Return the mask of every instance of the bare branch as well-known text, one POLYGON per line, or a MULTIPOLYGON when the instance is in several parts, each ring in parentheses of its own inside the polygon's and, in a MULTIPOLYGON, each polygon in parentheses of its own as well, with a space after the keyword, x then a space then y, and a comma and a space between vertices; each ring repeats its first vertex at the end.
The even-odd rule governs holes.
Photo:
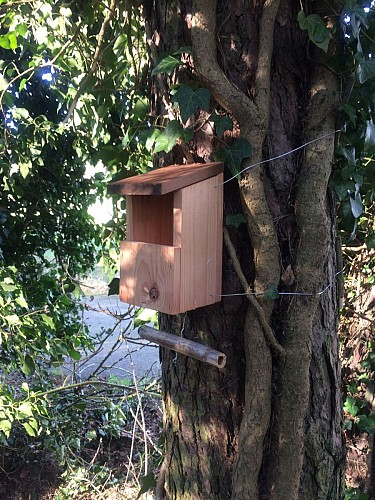
POLYGON ((285 356, 285 350, 277 341, 271 328, 267 321, 264 311, 262 307, 254 295, 251 294, 251 290, 244 275, 234 247, 229 235, 227 228, 224 228, 224 240, 233 264, 236 273, 247 295, 248 300, 255 309, 257 313, 258 319, 261 325, 268 343, 275 352, 280 355, 285 356))

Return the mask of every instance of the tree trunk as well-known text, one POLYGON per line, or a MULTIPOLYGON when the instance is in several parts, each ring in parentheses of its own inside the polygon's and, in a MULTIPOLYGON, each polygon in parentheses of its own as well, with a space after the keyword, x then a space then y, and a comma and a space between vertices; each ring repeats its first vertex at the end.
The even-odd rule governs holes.
MULTIPOLYGON (((188 68, 178 70, 176 76, 156 75, 150 90, 154 116, 167 113, 170 85, 194 80, 210 90, 215 101, 211 106, 232 116, 235 126, 231 136, 241 135, 250 141, 254 153, 246 164, 255 163, 291 150, 306 142, 315 141, 297 152, 248 170, 241 178, 225 184, 224 215, 244 213, 247 223, 228 230, 245 278, 258 295, 256 299, 230 295, 244 291, 233 260, 225 250, 223 260, 223 292, 225 296, 220 303, 176 316, 161 315, 160 329, 206 344, 226 354, 228 363, 222 371, 166 350, 162 352, 164 408, 165 458, 159 482, 158 497, 206 499, 341 499, 343 484, 344 446, 341 431, 340 369, 338 360, 334 202, 327 189, 333 155, 336 107, 338 103, 336 78, 328 68, 326 54, 310 44, 296 22, 301 3, 294 1, 266 0, 261 6, 257 2, 200 0, 193 1, 143 1, 148 40, 153 66, 162 53, 193 45, 193 59, 187 59, 188 68), (272 348, 258 309, 286 353, 282 357, 272 348), (279 300, 266 300, 263 293, 271 283, 277 285, 279 291, 296 295, 280 295, 279 300)), ((196 127, 194 138, 188 145, 177 145, 170 154, 156 159, 159 165, 193 160, 200 162, 212 160, 213 151, 221 145, 210 127, 196 127)), ((319 12, 320 2, 314 2, 319 13, 329 17, 332 12, 319 12)))

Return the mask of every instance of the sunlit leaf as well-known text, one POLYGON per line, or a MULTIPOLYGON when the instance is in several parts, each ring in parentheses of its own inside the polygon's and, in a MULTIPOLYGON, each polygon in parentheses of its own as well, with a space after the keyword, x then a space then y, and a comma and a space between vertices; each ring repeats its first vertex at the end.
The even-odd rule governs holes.
POLYGON ((28 176, 32 165, 31 161, 27 161, 25 162, 21 162, 19 163, 19 167, 21 175, 24 179, 28 176))
POLYGON ((8 87, 8 82, 4 75, 2 74, 0 74, 0 92, 6 90, 8 87))
POLYGON ((172 55, 168 55, 162 59, 155 67, 152 71, 152 76, 162 73, 166 73, 169 75, 171 75, 173 71, 181 65, 181 60, 177 57, 172 55))
POLYGON ((18 315, 16 314, 12 314, 10 315, 6 315, 4 318, 5 320, 8 324, 13 326, 14 325, 20 324, 20 319, 18 315))
POLYGON ((135 316, 134 323, 134 327, 137 328, 145 324, 151 323, 155 326, 157 324, 158 320, 158 315, 157 311, 145 308, 139 308, 135 316))
POLYGON ((20 296, 15 299, 15 300, 18 305, 23 308, 27 308, 28 306, 28 305, 24 297, 22 296, 20 296))
POLYGON ((13 119, 18 120, 25 119, 29 118, 29 112, 27 109, 23 108, 16 108, 12 109, 12 115, 13 119))
POLYGON ((7 438, 9 438, 12 426, 12 424, 10 420, 0 420, 0 430, 4 433, 7 438))
POLYGON ((38 433, 38 425, 37 421, 33 418, 30 418, 27 422, 23 422, 22 424, 24 427, 28 435, 35 437, 38 433))
POLYGON ((8 35, 0 35, 0 47, 6 49, 10 49, 10 43, 8 35))
POLYGON ((33 415, 33 410, 31 404, 28 402, 23 402, 19 407, 17 411, 18 415, 17 419, 18 418, 20 418, 29 417, 33 415))
POLYGON ((170 152, 176 144, 177 139, 181 139, 187 142, 192 139, 193 135, 193 131, 190 129, 184 129, 180 123, 175 120, 171 120, 167 125, 164 131, 156 138, 154 152, 156 153, 161 151, 170 152))
POLYGON ((9 33, 8 36, 10 48, 11 50, 15 50, 18 46, 17 39, 16 35, 13 33, 9 33))

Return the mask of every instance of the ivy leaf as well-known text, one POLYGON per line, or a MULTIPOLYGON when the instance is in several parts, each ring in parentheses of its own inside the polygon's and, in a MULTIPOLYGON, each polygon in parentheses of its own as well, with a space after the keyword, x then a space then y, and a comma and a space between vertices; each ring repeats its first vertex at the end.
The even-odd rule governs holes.
POLYGON ((215 113, 213 113, 210 118, 210 120, 214 123, 216 130, 217 135, 218 137, 222 137, 225 131, 228 130, 232 131, 233 129, 233 123, 232 119, 225 115, 219 115, 215 113))
POLYGON ((355 218, 359 218, 360 216, 363 212, 363 206, 358 184, 356 184, 356 189, 354 198, 353 199, 350 195, 350 204, 352 213, 355 218))
POLYGON ((246 219, 244 215, 239 213, 240 214, 231 215, 227 215, 226 218, 226 225, 230 225, 235 227, 238 228, 242 223, 246 223, 246 219))
POLYGON ((357 75, 358 79, 361 84, 365 83, 368 80, 374 77, 375 77, 375 60, 367 60, 363 58, 363 56, 359 58, 357 57, 358 62, 357 75))
POLYGON ((153 76, 162 73, 166 73, 170 76, 174 70, 182 64, 181 59, 173 55, 167 55, 166 57, 162 58, 152 71, 151 75, 153 76))
POLYGON ((137 119, 143 122, 145 119, 149 110, 148 100, 142 98, 138 98, 140 99, 137 99, 132 109, 132 113, 135 119, 137 119))
POLYGON ((265 292, 264 291, 264 296, 266 300, 274 300, 278 298, 279 298, 279 292, 277 288, 277 285, 273 283, 269 283, 265 292))
POLYGON ((173 102, 177 102, 179 106, 181 117, 183 122, 186 122, 199 108, 208 111, 210 102, 211 94, 209 90, 204 88, 199 88, 195 90, 190 87, 182 84, 172 98, 173 102))
POLYGON ((152 71, 152 76, 165 72, 170 76, 174 70, 179 67, 182 63, 180 57, 176 57, 185 53, 192 54, 192 48, 189 46, 184 46, 179 49, 171 53, 166 54, 159 62, 156 66, 152 71))
POLYGON ((192 48, 191 46, 182 46, 184 47, 179 47, 181 48, 174 52, 173 51, 173 55, 179 55, 184 53, 191 54, 193 53, 192 48))
POLYGON ((340 108, 348 117, 353 126, 356 126, 357 117, 356 112, 357 110, 352 106, 346 103, 340 106, 340 108))
POLYGON ((348 161, 348 163, 351 167, 355 167, 356 165, 356 150, 355 146, 348 146, 337 151, 341 154, 348 161))
POLYGON ((142 494, 145 493, 156 486, 156 480, 153 473, 151 473, 147 475, 140 478, 141 489, 140 490, 138 494, 137 499, 139 499, 142 494))
POLYGON ((328 52, 329 41, 330 39, 329 35, 329 31, 323 19, 317 14, 313 14, 306 16, 302 10, 298 14, 298 18, 299 25, 302 30, 307 30, 310 39, 314 44, 320 48, 326 53, 328 52))
POLYGON ((252 153, 252 149, 251 145, 247 139, 243 138, 239 138, 234 141, 230 147, 223 148, 216 151, 214 155, 215 161, 223 161, 230 171, 232 175, 237 175, 240 171, 241 163, 244 158, 250 157, 252 153))
POLYGON ((119 293, 120 279, 115 277, 115 278, 112 279, 108 286, 108 295, 118 295, 119 293))
POLYGON ((368 120, 367 120, 366 124, 365 141, 365 148, 367 152, 371 153, 375 152, 375 126, 372 119, 368 120))
POLYGON ((358 404, 357 400, 351 397, 348 397, 345 402, 344 405, 344 410, 348 413, 353 416, 356 416, 359 410, 358 404))
POLYGON ((175 145, 178 139, 183 139, 184 141, 188 141, 192 139, 193 135, 193 131, 189 129, 184 129, 180 123, 175 120, 171 120, 168 124, 163 133, 162 133, 156 138, 154 152, 156 153, 161 151, 170 152, 175 145))

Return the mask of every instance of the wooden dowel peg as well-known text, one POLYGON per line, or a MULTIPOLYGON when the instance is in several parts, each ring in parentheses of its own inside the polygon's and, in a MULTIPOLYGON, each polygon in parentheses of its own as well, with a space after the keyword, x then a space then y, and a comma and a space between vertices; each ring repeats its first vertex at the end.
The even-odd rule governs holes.
POLYGON ((187 356, 209 364, 218 368, 224 368, 226 361, 226 355, 209 347, 193 341, 155 329, 145 325, 139 327, 139 335, 143 338, 187 356))

